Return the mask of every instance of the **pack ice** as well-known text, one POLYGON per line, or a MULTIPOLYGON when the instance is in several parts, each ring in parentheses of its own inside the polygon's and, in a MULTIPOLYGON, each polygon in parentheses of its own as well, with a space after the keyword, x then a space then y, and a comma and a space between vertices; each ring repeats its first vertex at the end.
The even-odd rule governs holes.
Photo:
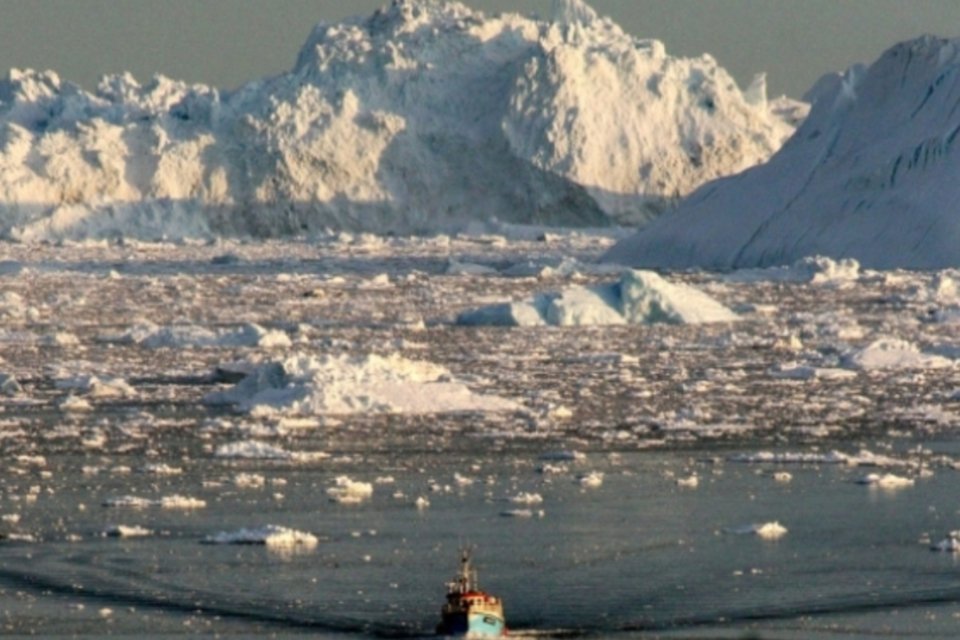
POLYGON ((710 322, 729 322, 737 320, 737 315, 706 294, 691 286, 667 281, 652 271, 626 271, 617 282, 590 286, 574 286, 560 292, 541 294, 529 300, 497 304, 461 313, 457 318, 457 324, 471 326, 539 326, 543 325, 568 326, 666 323, 673 324, 694 324, 710 322))
POLYGON ((956 177, 960 164, 956 143, 960 125, 960 71, 959 40, 945 40, 927 36, 891 47, 870 67, 857 66, 822 78, 805 97, 814 103, 809 117, 780 151, 765 164, 703 186, 679 208, 614 247, 605 257, 610 261, 644 267, 671 268, 699 267, 721 269, 787 264, 808 255, 854 258, 867 268, 940 268, 960 264, 960 227, 955 216, 960 187, 956 177))
POLYGON ((552 21, 512 14, 490 17, 453 1, 397 0, 370 16, 315 27, 291 71, 228 91, 157 77, 142 85, 129 74, 106 76, 92 93, 62 80, 53 71, 12 70, 0 86, 0 235, 24 241, 115 237, 205 237, 218 234, 277 235, 332 228, 404 233, 433 230, 496 217, 506 221, 575 224, 645 221, 707 180, 739 171, 767 158, 790 134, 806 106, 788 101, 767 102, 762 76, 744 93, 710 55, 687 60, 668 56, 661 42, 634 38, 578 0, 558 0, 552 21))

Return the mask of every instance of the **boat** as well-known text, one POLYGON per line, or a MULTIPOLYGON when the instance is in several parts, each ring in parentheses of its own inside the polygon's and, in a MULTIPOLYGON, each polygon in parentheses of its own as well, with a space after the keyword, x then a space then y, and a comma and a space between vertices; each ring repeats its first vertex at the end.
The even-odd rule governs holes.
POLYGON ((442 608, 441 614, 442 618, 436 634, 451 637, 487 638, 507 636, 507 632, 501 599, 481 590, 478 585, 476 571, 473 567, 469 549, 461 549, 460 571, 447 586, 446 602, 442 608))

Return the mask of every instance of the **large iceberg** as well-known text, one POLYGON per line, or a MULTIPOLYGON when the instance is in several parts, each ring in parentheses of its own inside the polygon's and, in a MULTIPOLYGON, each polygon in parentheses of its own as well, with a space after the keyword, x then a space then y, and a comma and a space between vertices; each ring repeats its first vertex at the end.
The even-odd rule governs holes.
POLYGON ((867 268, 937 268, 960 265, 960 218, 956 215, 960 195, 958 137, 960 130, 960 40, 946 40, 927 36, 891 47, 870 67, 855 66, 844 73, 825 76, 807 96, 814 103, 809 117, 780 151, 765 164, 701 187, 683 205, 612 248, 605 257, 610 261, 645 268, 698 268, 727 269, 787 264, 808 255, 854 258, 867 268))
POLYGON ((673 324, 693 324, 715 322, 729 322, 737 320, 736 314, 706 294, 689 285, 671 283, 655 273, 648 271, 626 271, 617 282, 590 286, 574 286, 558 292, 541 294, 530 300, 497 304, 461 313, 457 318, 457 324, 469 326, 573 326, 668 323, 673 324))
POLYGON ((404 233, 435 230, 493 218, 505 221, 572 225, 643 222, 709 179, 739 171, 767 158, 794 131, 793 119, 755 88, 744 94, 729 74, 708 55, 691 59, 669 57, 659 41, 634 38, 578 0, 559 1, 552 21, 511 14, 489 17, 454 1, 396 0, 371 16, 315 26, 290 72, 250 83, 233 92, 156 77, 143 85, 128 74, 105 77, 91 94, 51 73, 14 69, 0 84, 0 236, 25 241, 101 237, 205 237, 218 234, 283 235, 333 228, 404 233))

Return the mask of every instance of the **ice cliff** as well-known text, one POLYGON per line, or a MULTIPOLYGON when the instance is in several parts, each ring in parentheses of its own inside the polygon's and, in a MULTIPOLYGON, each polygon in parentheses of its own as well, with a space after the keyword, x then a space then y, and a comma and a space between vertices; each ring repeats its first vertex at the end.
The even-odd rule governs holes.
POLYGON ((606 256, 610 261, 651 268, 705 267, 722 269, 788 264, 804 256, 815 254, 855 259, 870 268, 936 268, 960 265, 960 180, 960 146, 956 145, 960 126, 960 40, 944 40, 928 36, 891 47, 869 69, 861 66, 822 78, 811 91, 812 112, 793 137, 765 164, 701 187, 683 205, 614 247, 606 256))
POLYGON ((456 2, 396 0, 367 18, 315 26, 290 72, 250 83, 233 92, 156 77, 142 85, 129 75, 106 76, 91 94, 52 73, 14 70, 0 84, 0 236, 27 241, 126 235, 144 238, 225 234, 280 235, 326 228, 408 233, 434 230, 487 219, 569 225, 644 222, 707 180, 739 171, 767 158, 793 131, 797 105, 767 102, 761 79, 745 93, 710 56, 688 59, 669 57, 660 42, 634 38, 578 0, 557 1, 551 21, 511 14, 489 17, 456 2))

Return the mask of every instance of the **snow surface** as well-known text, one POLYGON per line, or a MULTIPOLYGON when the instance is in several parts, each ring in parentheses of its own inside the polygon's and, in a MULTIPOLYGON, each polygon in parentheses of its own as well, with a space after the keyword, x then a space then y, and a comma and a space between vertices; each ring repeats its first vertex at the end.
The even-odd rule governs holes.
POLYGON ((574 326, 665 323, 674 324, 694 324, 716 322, 731 322, 737 320, 737 315, 709 296, 689 285, 671 283, 652 271, 626 271, 616 283, 591 286, 575 286, 556 293, 541 294, 528 301, 503 303, 461 313, 457 318, 457 324, 469 326, 574 326))
POLYGON ((515 411, 519 405, 507 399, 474 393, 443 367, 429 362, 411 360, 396 354, 385 356, 372 354, 364 356, 336 355, 308 356, 292 356, 281 362, 269 362, 259 365, 245 378, 229 390, 209 394, 204 400, 209 404, 227 404, 257 416, 374 413, 417 413, 421 414, 475 411, 515 411))
POLYGON ((804 106, 786 101, 768 103, 761 82, 744 93, 710 55, 689 59, 668 56, 661 41, 636 39, 579 0, 563 0, 551 21, 511 14, 490 17, 456 2, 397 0, 369 17, 315 26, 290 72, 252 82, 232 92, 157 76, 142 85, 129 74, 105 76, 92 93, 60 79, 54 71, 12 70, 0 86, 0 233, 9 238, 30 241, 124 236, 151 239, 237 234, 267 236, 333 228, 422 233, 490 218, 578 225, 646 221, 707 180, 739 171, 767 158, 791 134, 804 106))
POLYGON ((855 258, 867 268, 940 268, 960 265, 960 226, 956 221, 956 204, 960 199, 960 181, 956 180, 960 160, 955 147, 960 129, 960 112, 955 108, 960 92, 960 41, 926 36, 890 47, 870 68, 855 66, 843 73, 824 76, 807 96, 814 103, 809 117, 777 154, 765 164, 703 186, 674 211, 611 250, 605 259, 640 267, 726 269, 786 264, 810 254, 855 258))

